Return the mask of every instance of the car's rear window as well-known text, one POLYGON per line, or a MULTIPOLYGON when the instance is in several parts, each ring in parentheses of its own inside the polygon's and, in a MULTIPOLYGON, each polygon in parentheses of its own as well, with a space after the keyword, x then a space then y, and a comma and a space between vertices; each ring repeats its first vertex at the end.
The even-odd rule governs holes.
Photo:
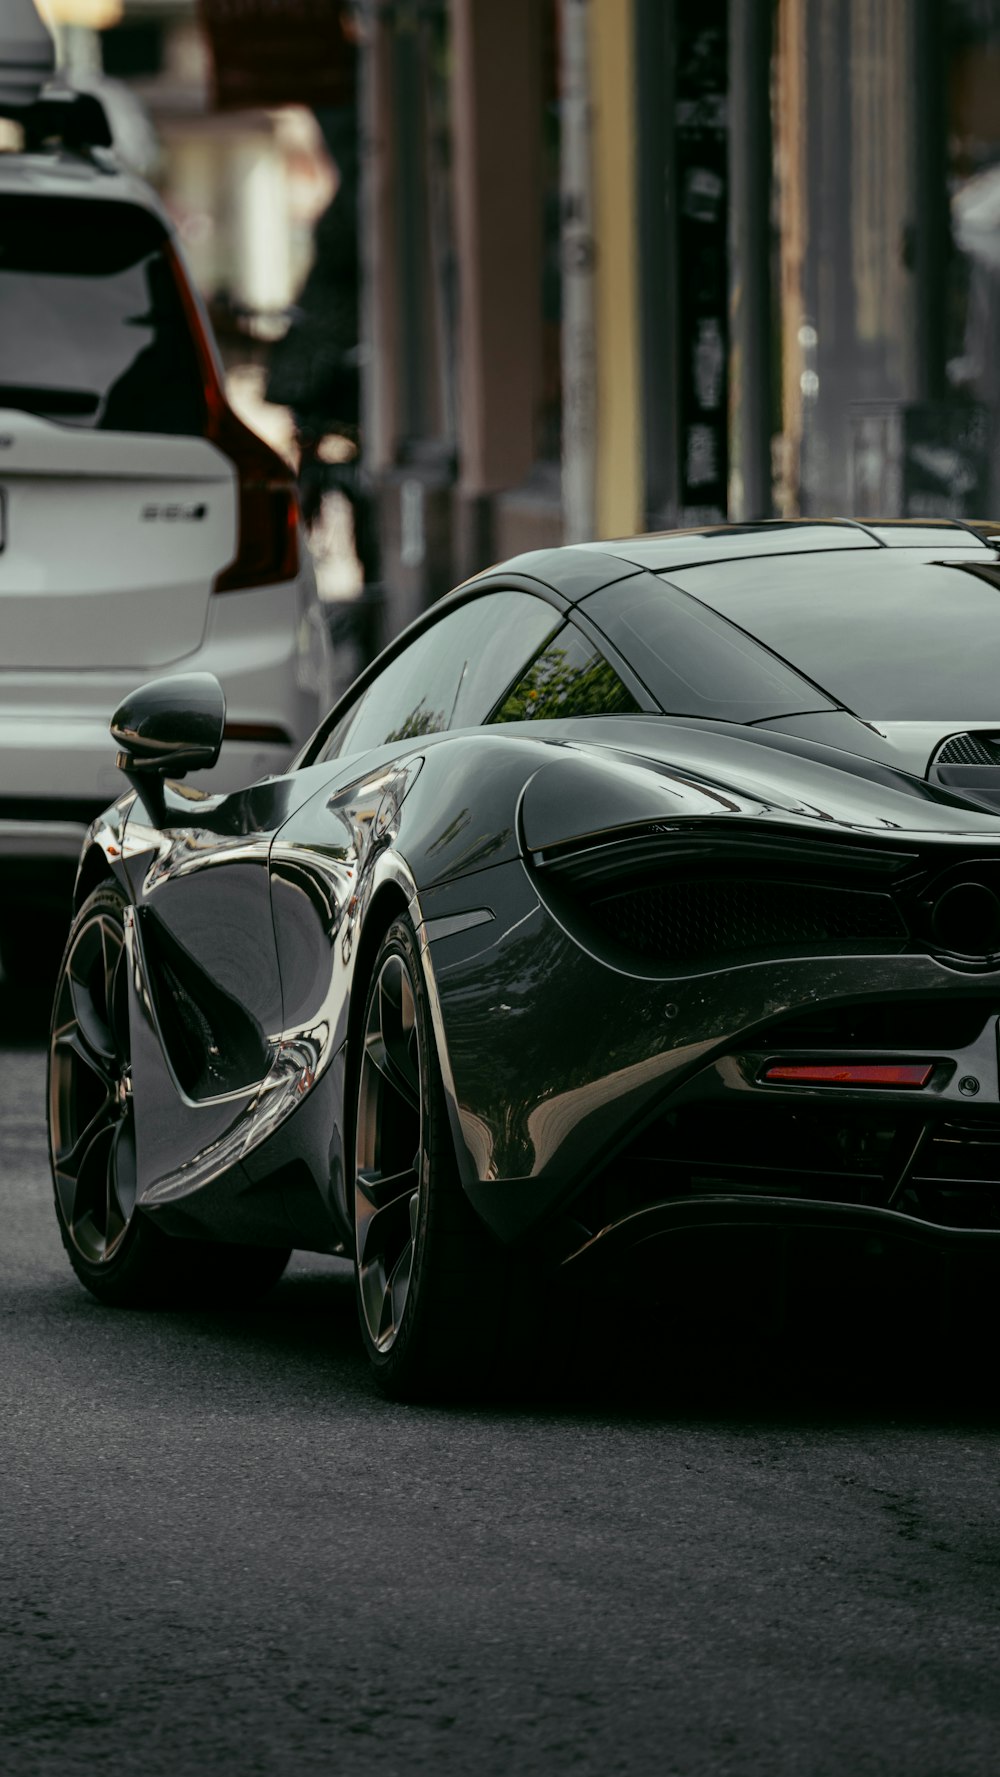
POLYGON ((17 195, 0 197, 0 407, 28 411, 64 425, 114 431, 183 434, 204 431, 204 398, 193 344, 166 249, 166 236, 157 219, 138 207, 114 201, 59 199, 17 195))
POLYGON ((889 721, 977 720, 1000 723, 1000 567, 970 539, 967 559, 957 550, 954 559, 916 559, 910 550, 761 559, 672 573, 669 580, 760 641, 862 718, 889 721))
POLYGON ((741 633, 720 616, 649 574, 641 574, 603 588, 582 600, 581 610, 605 633, 668 714, 713 718, 742 723, 835 707, 818 689, 793 671, 757 642, 741 633))

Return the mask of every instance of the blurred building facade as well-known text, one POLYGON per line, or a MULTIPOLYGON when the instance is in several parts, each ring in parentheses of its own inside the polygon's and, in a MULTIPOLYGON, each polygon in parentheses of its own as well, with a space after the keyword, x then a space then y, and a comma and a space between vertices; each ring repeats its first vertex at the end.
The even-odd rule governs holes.
POLYGON ((980 516, 1000 509, 1000 11, 998 0, 440 0, 398 0, 365 8, 360 125, 365 148, 366 453, 378 496, 391 629, 483 562, 552 541, 685 524, 827 513, 980 516))
MULTIPOLYGON (((160 176, 198 276, 215 303, 251 312, 265 360, 302 288, 316 222, 341 177, 355 243, 355 347, 340 299, 330 352, 356 379, 364 476, 378 524, 385 639, 456 580, 496 558, 567 538, 733 519, 828 513, 983 516, 1000 495, 1000 0, 281 0, 49 0, 53 6, 110 6, 116 17, 101 34, 105 70, 126 80, 151 109, 163 147, 160 176)), ((322 357, 324 280, 312 269, 308 338, 322 357)))
POLYGON ((314 224, 334 194, 335 176, 318 122, 306 103, 277 107, 261 102, 221 104, 203 8, 194 0, 38 0, 56 31, 62 66, 78 84, 98 84, 113 120, 117 149, 136 171, 155 182, 175 223, 196 280, 208 300, 226 358, 247 358, 249 342, 277 337, 312 262, 314 224))

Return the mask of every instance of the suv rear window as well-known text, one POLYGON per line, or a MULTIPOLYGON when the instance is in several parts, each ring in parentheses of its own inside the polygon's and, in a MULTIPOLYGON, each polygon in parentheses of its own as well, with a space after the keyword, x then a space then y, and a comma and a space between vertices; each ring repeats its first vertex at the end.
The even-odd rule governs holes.
POLYGON ((205 430, 205 406, 195 351, 166 249, 166 234, 154 216, 123 202, 18 196, 0 196, 0 406, 31 412, 58 423, 83 428, 146 433, 199 434, 205 430))

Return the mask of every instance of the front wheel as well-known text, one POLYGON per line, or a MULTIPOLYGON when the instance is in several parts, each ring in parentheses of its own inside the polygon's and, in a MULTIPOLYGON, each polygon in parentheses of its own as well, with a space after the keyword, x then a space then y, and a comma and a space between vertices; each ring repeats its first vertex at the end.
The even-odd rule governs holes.
POLYGON ((278 1281, 290 1255, 288 1250, 172 1239, 161 1232, 137 1207, 137 1175, 125 934, 126 899, 116 885, 107 882, 93 892, 74 919, 60 969, 54 1003, 49 1054, 49 1138, 57 1220, 65 1249, 77 1277, 101 1302, 126 1306, 194 1299, 206 1303, 251 1299, 278 1281))
POLYGON ((382 1390, 401 1399, 482 1391, 495 1376, 508 1316, 512 1273, 509 1258, 478 1221, 461 1188, 415 932, 407 916, 401 916, 390 926, 376 958, 365 1004, 356 1081, 355 1176, 356 1287, 362 1338, 375 1377, 382 1390))

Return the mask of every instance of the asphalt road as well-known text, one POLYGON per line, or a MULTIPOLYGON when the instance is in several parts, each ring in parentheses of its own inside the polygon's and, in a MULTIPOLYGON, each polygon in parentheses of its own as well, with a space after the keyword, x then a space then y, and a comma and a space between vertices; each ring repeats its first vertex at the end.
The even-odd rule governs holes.
POLYGON ((1000 1502, 994 1353, 972 1373, 959 1349, 927 1380, 911 1360, 905 1328, 889 1362, 826 1366, 791 1336, 784 1365, 758 1370, 716 1354, 681 1394, 689 1353, 622 1349, 596 1382, 584 1366, 550 1397, 466 1410, 397 1409, 374 1397, 358 1354, 350 1280, 343 1265, 302 1256, 259 1311, 176 1316, 100 1310, 69 1275, 50 1211, 43 1127, 44 1059, 28 1008, 0 1005, 9 1046, 0 1051, 0 1450, 0 1770, 19 1776, 318 1773, 703 1773, 721 1777, 961 1777, 1000 1770, 1000 1502))

